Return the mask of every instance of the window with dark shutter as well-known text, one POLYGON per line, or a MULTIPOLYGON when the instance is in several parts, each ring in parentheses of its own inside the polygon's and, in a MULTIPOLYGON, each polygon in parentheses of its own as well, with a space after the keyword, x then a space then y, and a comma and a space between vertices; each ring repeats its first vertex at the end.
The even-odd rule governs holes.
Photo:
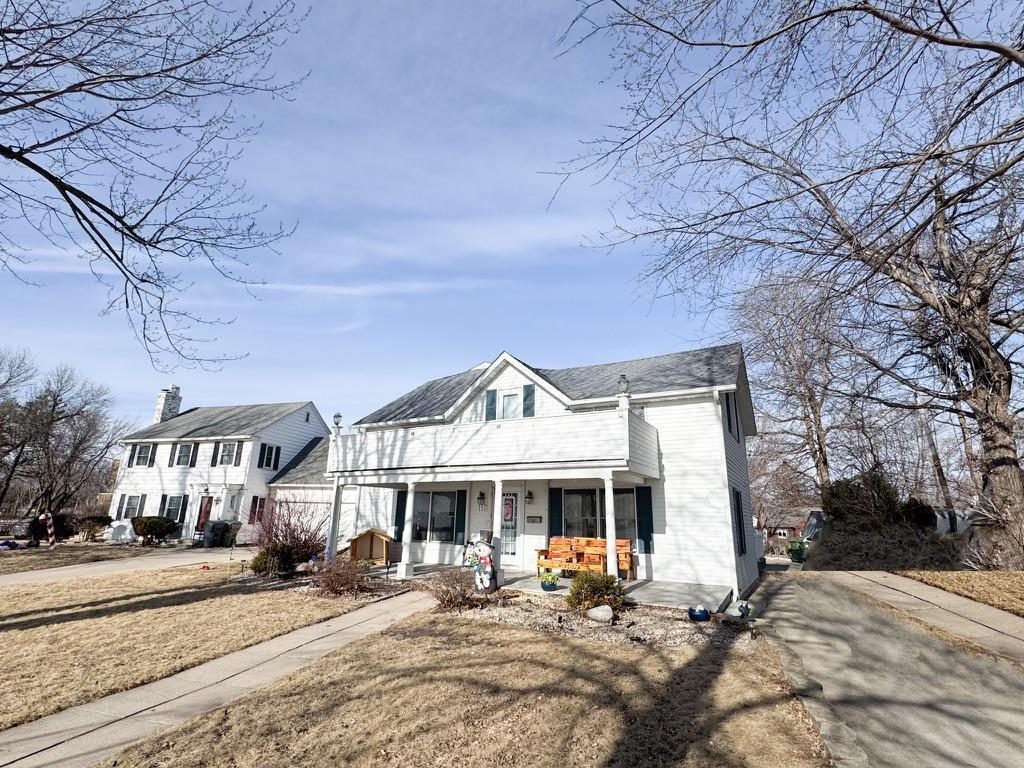
POLYGON ((142 494, 140 497, 137 514, 135 515, 140 517, 144 515, 144 511, 145 503, 147 496, 146 494, 142 494))
POLYGON ((126 498, 126 494, 121 494, 119 500, 118 507, 116 515, 116 519, 118 520, 122 519, 124 511, 126 498))
POLYGON ((243 442, 237 441, 235 449, 234 466, 240 466, 242 450, 243 446, 243 442))
POLYGON ((191 467, 195 467, 197 463, 199 449, 200 443, 193 443, 191 447, 191 454, 188 466, 191 467))
POLYGON ((489 421, 497 419, 497 391, 489 388, 485 393, 485 420, 489 421))
POLYGON ((163 517, 167 504, 167 500, 168 498, 167 494, 162 494, 160 500, 158 511, 157 515, 163 517))
POLYGON ((148 464, 149 467, 153 467, 155 463, 157 444, 151 444, 150 448, 150 452, 148 464))
POLYGON ((133 444, 130 448, 128 463, 128 467, 130 468, 134 466, 135 459, 137 450, 137 446, 133 444))
POLYGON ((732 505, 736 544, 736 551, 738 556, 744 556, 747 552, 747 548, 745 536, 745 527, 743 519, 743 515, 742 496, 738 490, 732 489, 733 496, 732 505))
POLYGON ((178 522, 183 523, 186 519, 187 509, 189 497, 188 495, 184 495, 182 498, 178 522))
POLYGON ((522 417, 533 417, 535 413, 535 385, 531 384, 527 384, 523 386, 522 399, 522 417))
POLYGON ((175 458, 177 454, 178 444, 172 442, 170 449, 170 453, 168 459, 168 467, 173 467, 175 462, 175 458))
POLYGON ((272 467, 273 470, 278 470, 281 449, 278 445, 274 450, 273 466, 272 467))
POLYGON ((259 500, 259 495, 253 495, 251 501, 248 523, 251 524, 255 524, 257 517, 258 504, 259 500))
POLYGON ((260 451, 257 465, 259 469, 265 467, 265 462, 267 451, 267 445, 264 443, 260 443, 260 451))
POLYGON ((214 443, 214 444, 211 462, 210 466, 216 467, 219 456, 220 446, 220 442, 218 441, 214 443))

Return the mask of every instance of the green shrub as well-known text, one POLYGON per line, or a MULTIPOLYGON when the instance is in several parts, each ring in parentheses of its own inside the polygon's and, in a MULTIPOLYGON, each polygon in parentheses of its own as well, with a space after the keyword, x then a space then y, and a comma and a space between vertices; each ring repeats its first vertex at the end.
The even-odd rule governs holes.
POLYGON ((273 542, 262 547, 253 558, 251 567, 254 572, 261 575, 272 576, 281 573, 289 573, 293 571, 296 564, 296 554, 292 545, 281 542, 273 542))
POLYGON ((936 525, 936 515, 933 507, 912 496, 899 505, 898 513, 903 522, 923 530, 934 530, 936 525))
POLYGON ((898 494, 893 486, 880 470, 871 470, 854 476, 836 481, 826 488, 822 495, 823 512, 830 522, 841 523, 850 520, 858 520, 865 524, 880 525, 900 520, 898 494))
POLYGON ((151 543, 154 539, 162 540, 172 533, 177 527, 176 521, 168 518, 156 516, 144 516, 131 518, 131 523, 136 536, 140 536, 144 538, 144 543, 151 543))
POLYGON ((581 571, 574 574, 566 601, 570 607, 581 613, 599 605, 607 605, 616 611, 620 610, 624 603, 624 594, 621 582, 614 576, 606 574, 599 574, 585 571, 581 571))
MULTIPOLYGON (((77 521, 68 514, 59 512, 53 515, 53 522, 55 534, 57 540, 63 540, 69 538, 77 532, 77 521)), ((47 527, 45 520, 40 520, 37 516, 32 518, 29 525, 29 537, 38 540, 45 542, 48 538, 47 527)))

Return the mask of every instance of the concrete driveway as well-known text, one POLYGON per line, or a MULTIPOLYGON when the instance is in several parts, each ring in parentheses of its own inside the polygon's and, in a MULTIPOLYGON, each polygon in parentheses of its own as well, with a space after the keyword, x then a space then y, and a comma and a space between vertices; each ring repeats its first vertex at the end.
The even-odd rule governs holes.
POLYGON ((232 555, 234 560, 251 559, 254 553, 248 550, 235 550, 233 554, 229 548, 208 549, 156 549, 150 554, 115 560, 101 561, 0 575, 0 586, 28 584, 161 569, 179 566, 227 563, 232 555))
POLYGON ((770 624, 769 635, 782 641, 786 670, 806 677, 804 686, 810 695, 809 710, 815 716, 839 766, 905 767, 968 766, 975 768, 1006 768, 1024 765, 1024 671, 1018 665, 965 651, 902 619, 897 614, 835 584, 826 577, 807 573, 771 575, 752 599, 764 607, 759 618, 770 624))

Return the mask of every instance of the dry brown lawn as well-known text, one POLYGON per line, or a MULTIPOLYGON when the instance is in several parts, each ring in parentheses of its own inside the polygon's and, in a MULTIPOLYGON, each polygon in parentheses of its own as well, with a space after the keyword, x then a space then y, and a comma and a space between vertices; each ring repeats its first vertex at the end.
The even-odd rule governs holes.
POLYGON ((238 567, 220 566, 206 572, 190 567, 40 584, 0 587, 0 634, 3 650, 3 664, 0 668, 0 730, 160 678, 289 631, 347 612, 354 607, 353 601, 228 580, 238 567))
POLYGON ((44 544, 38 548, 10 551, 0 550, 0 575, 26 571, 36 570, 108 560, 120 560, 154 552, 153 548, 120 545, 86 544, 59 544, 52 551, 44 544))
POLYGON ((685 766, 689 768, 819 768, 829 764, 822 742, 781 676, 777 658, 763 638, 731 648, 714 645, 655 650, 647 646, 623 646, 494 624, 468 613, 459 618, 422 613, 337 651, 307 668, 220 709, 130 747, 101 765, 120 768, 291 768, 298 765, 499 768, 630 766, 685 766))
POLYGON ((901 571, 899 574, 945 590, 1001 609, 1024 617, 1024 571, 901 571))

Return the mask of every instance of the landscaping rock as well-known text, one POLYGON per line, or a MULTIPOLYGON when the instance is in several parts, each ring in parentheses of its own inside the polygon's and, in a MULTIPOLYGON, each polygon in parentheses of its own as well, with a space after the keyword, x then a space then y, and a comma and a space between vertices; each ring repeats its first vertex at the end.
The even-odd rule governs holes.
POLYGON ((589 619, 597 623, 610 624, 614 618, 614 613, 611 607, 606 605, 600 605, 588 610, 585 615, 589 619))
POLYGON ((301 574, 310 573, 314 571, 315 567, 313 563, 309 562, 304 562, 295 566, 294 570, 296 574, 301 574))

